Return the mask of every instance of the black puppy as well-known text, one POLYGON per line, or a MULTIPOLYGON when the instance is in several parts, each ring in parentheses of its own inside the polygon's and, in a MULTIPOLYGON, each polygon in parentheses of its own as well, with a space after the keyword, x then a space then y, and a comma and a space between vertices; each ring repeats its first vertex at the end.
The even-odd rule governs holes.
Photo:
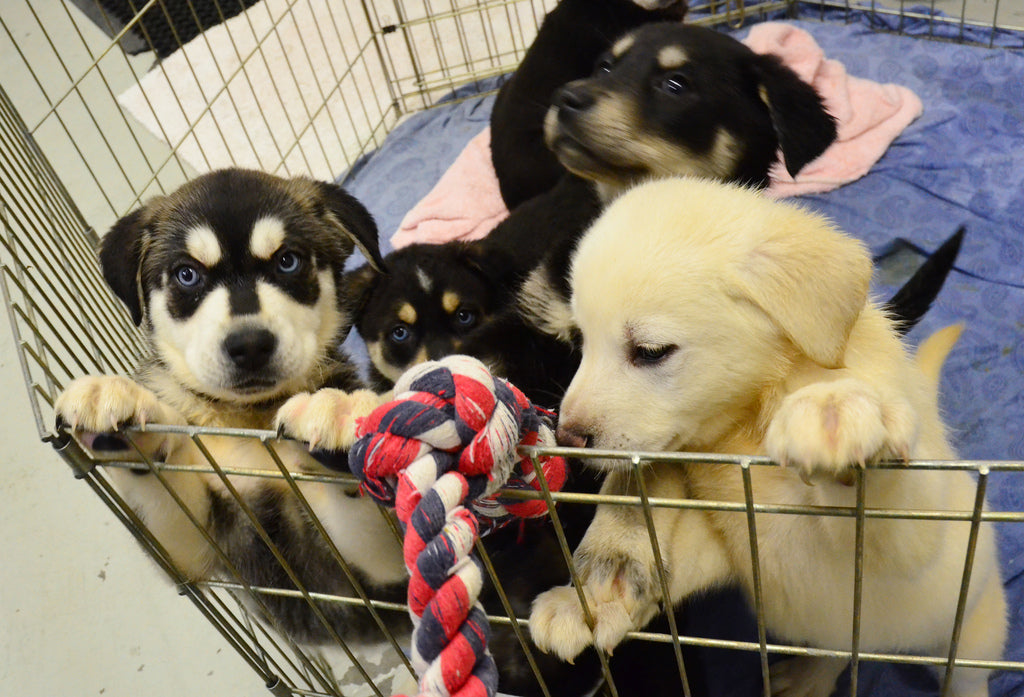
POLYGON ((554 95, 544 123, 545 142, 567 169, 600 185, 604 200, 641 179, 669 176, 702 176, 759 187, 768 186, 768 171, 781 151, 788 171, 794 176, 836 139, 835 119, 825 111, 819 94, 774 56, 756 53, 734 38, 707 28, 670 22, 646 25, 621 37, 598 60, 592 76, 568 83, 554 95))
MULTIPOLYGON (((533 328, 516 309, 518 289, 563 231, 575 231, 581 222, 596 218, 601 206, 588 182, 568 176, 553 189, 523 204, 513 215, 513 221, 501 224, 501 232, 473 242, 454 242, 440 245, 416 244, 387 255, 385 274, 367 265, 345 275, 345 296, 351 299, 356 328, 366 344, 371 361, 370 376, 377 390, 389 389, 400 374, 421 361, 438 359, 454 353, 467 353, 483 361, 496 374, 508 377, 536 403, 549 408, 557 407, 563 390, 576 367, 576 358, 565 351, 569 345, 561 337, 533 328), (543 230, 552 230, 552 239, 544 239, 543 230)), ((561 244, 556 249, 571 251, 561 244)))
POLYGON ((664 20, 682 21, 687 9, 686 0, 562 0, 545 18, 535 39, 519 67, 498 93, 491 119, 492 133, 492 156, 504 201, 510 210, 529 199, 552 188, 565 171, 544 144, 543 123, 554 93, 565 84, 590 74, 599 55, 608 49, 614 39, 626 31, 646 23, 664 20))

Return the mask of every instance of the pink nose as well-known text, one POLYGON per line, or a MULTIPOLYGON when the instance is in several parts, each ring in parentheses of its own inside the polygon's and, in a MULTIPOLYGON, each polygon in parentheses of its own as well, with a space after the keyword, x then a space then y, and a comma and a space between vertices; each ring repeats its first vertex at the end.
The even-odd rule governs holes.
POLYGON ((560 446, 567 447, 584 448, 589 447, 591 436, 583 432, 579 429, 571 425, 559 425, 556 432, 556 438, 557 442, 560 446))

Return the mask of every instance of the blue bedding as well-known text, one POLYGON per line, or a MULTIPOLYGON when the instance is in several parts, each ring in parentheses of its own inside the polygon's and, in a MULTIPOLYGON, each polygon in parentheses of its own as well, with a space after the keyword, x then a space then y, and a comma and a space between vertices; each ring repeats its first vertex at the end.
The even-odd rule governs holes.
MULTIPOLYGON (((957 450, 966 458, 1024 460, 1024 51, 1024 36, 963 28, 966 37, 997 44, 995 50, 910 37, 931 33, 956 38, 962 29, 903 19, 904 36, 873 32, 872 25, 900 21, 851 13, 826 22, 795 22, 811 33, 829 57, 843 62, 851 75, 908 86, 922 98, 924 110, 865 178, 828 193, 800 198, 804 204, 833 218, 843 229, 868 243, 878 258, 877 295, 887 298, 923 258, 963 223, 968 231, 957 265, 936 304, 910 338, 914 343, 947 324, 964 321, 967 329, 945 368, 942 402, 957 450)), ((487 125, 494 96, 471 96, 499 84, 493 80, 463 87, 452 96, 470 98, 412 116, 393 131, 381 148, 346 175, 345 184, 377 216, 384 244, 407 210, 430 190, 470 138, 487 125)), ((1003 524, 999 529, 1003 569, 1011 610, 1011 639, 1006 659, 1024 661, 1024 524, 1003 524)), ((751 639, 757 636, 753 622, 730 593, 701 600, 687 628, 700 635, 751 639)), ((937 694, 935 682, 923 668, 862 664, 860 693, 895 697, 937 694)), ((728 662, 728 669, 710 670, 715 694, 760 695, 760 673, 757 655, 709 652, 709 663, 728 662)), ((1024 511, 1024 474, 994 474, 988 491, 991 510, 1024 511)), ((991 695, 1024 697, 1024 673, 1004 672, 992 678, 991 695)))

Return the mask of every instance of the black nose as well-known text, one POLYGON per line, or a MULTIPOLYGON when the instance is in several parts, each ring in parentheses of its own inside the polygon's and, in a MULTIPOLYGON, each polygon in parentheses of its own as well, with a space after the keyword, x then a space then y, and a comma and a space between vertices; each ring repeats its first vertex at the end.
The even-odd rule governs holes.
POLYGON ((223 345, 225 351, 231 360, 237 367, 249 371, 255 371, 266 367, 276 347, 276 336, 266 329, 246 329, 234 332, 227 336, 223 345))
POLYGON ((591 440, 591 435, 583 432, 578 428, 572 425, 566 425, 560 424, 556 431, 556 440, 559 445, 564 447, 585 448, 589 447, 591 440))
POLYGON ((573 113, 585 111, 593 106, 595 99, 592 93, 581 86, 569 84, 561 89, 555 94, 554 103, 559 109, 560 113, 573 113))

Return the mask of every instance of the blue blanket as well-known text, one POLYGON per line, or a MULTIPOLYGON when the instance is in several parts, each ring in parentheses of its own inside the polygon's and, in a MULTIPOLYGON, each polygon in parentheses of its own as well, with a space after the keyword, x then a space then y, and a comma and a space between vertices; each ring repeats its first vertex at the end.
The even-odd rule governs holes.
MULTIPOLYGON (((843 229, 867 242, 878 257, 877 294, 887 298, 923 258, 963 223, 968 231, 958 262, 935 306, 909 338, 915 343, 937 329, 955 322, 966 322, 966 331, 945 367, 942 403, 957 449, 965 459, 1024 459, 1024 150, 1024 36, 964 28, 965 38, 994 43, 1001 48, 991 49, 911 38, 931 33, 956 39, 962 29, 903 19, 904 36, 872 32, 873 25, 900 21, 854 13, 830 17, 833 21, 796 23, 811 33, 829 57, 843 62, 851 75, 908 86, 922 98, 925 113, 903 133, 865 178, 829 193, 801 198, 802 203, 833 218, 843 229)), ((405 212, 430 190, 470 138, 487 125, 494 96, 476 96, 415 115, 396 128, 380 149, 346 175, 344 182, 375 214, 385 238, 396 229, 405 212)), ((1024 524, 1004 524, 999 528, 1001 557, 1011 610, 1011 638, 1006 659, 1024 661, 1024 524)), ((687 629, 698 635, 750 639, 757 637, 752 620, 732 593, 700 600, 687 629)), ((860 694, 897 697, 937 694, 934 679, 922 668, 862 664, 860 694)), ((757 655, 707 651, 715 695, 759 695, 760 675, 757 655)), ((997 474, 992 477, 989 498, 992 510, 1024 511, 1024 474, 997 474)), ((993 677, 991 695, 1024 697, 1024 673, 1004 672, 993 677)), ((496 87, 494 80, 462 88, 452 97, 461 98, 496 87)))

